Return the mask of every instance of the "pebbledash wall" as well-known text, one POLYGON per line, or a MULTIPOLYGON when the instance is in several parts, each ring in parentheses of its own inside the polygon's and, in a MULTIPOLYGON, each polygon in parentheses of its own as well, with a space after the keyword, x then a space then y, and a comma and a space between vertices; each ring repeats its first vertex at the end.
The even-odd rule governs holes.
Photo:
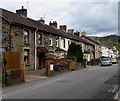
POLYGON ((20 51, 22 54, 22 63, 24 63, 24 49, 29 49, 29 64, 26 65, 26 70, 34 69, 34 31, 27 28, 15 26, 14 25, 10 25, 7 21, 3 20, 2 21, 2 34, 4 38, 2 40, 2 47, 7 49, 5 50, 8 51, 20 51), (23 35, 24 37, 23 31, 26 30, 29 32, 29 43, 27 44, 24 43, 24 39, 23 35))

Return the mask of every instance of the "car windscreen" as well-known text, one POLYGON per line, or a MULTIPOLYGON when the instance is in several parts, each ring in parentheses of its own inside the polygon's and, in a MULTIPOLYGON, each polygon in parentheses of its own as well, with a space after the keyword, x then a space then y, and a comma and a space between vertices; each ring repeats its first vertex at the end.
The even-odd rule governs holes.
POLYGON ((111 59, 109 58, 101 58, 101 61, 109 61, 111 59))

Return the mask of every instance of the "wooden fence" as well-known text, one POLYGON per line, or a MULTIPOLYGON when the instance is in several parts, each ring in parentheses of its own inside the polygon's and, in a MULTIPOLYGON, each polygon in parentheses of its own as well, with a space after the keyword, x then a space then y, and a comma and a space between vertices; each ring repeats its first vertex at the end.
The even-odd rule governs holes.
POLYGON ((25 81, 25 66, 26 65, 22 64, 21 60, 22 62, 21 53, 22 52, 3 52, 3 71, 2 69, 3 73, 4 77, 3 75, 4 79, 3 77, 3 84, 8 86, 9 85, 16 84, 14 83, 19 83, 23 81, 25 81))
POLYGON ((3 52, 4 62, 4 68, 5 70, 16 69, 21 68, 21 53, 19 52, 3 52))

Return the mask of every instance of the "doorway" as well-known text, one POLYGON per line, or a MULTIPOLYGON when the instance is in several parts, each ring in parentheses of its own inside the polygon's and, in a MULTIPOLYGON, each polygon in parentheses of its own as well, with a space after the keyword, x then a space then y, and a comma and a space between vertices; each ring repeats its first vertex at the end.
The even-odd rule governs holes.
POLYGON ((44 52, 40 52, 38 55, 38 69, 42 69, 45 68, 45 56, 44 52))

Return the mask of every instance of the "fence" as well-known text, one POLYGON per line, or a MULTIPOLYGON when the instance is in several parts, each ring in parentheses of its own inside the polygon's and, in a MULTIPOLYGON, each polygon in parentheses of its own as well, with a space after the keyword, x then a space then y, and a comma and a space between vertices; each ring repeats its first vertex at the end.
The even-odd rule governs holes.
POLYGON ((3 52, 4 62, 4 68, 5 70, 16 69, 21 68, 21 53, 19 52, 3 52))
POLYGON ((2 69, 3 75, 3 83, 2 81, 3 85, 11 85, 17 83, 22 82, 23 79, 24 81, 24 76, 25 78, 24 73, 25 70, 24 67, 25 69, 24 65, 21 64, 21 58, 22 60, 21 55, 21 53, 19 52, 5 52, 1 53, 3 54, 3 65, 2 69))
POLYGON ((60 59, 56 58, 58 59, 51 58, 47 58, 46 61, 48 61, 47 66, 46 70, 47 68, 47 75, 50 76, 53 74, 53 70, 55 72, 60 72, 66 70, 75 70, 76 66, 76 62, 67 58, 62 58, 60 59), (51 69, 51 67, 52 67, 52 68, 51 69))

